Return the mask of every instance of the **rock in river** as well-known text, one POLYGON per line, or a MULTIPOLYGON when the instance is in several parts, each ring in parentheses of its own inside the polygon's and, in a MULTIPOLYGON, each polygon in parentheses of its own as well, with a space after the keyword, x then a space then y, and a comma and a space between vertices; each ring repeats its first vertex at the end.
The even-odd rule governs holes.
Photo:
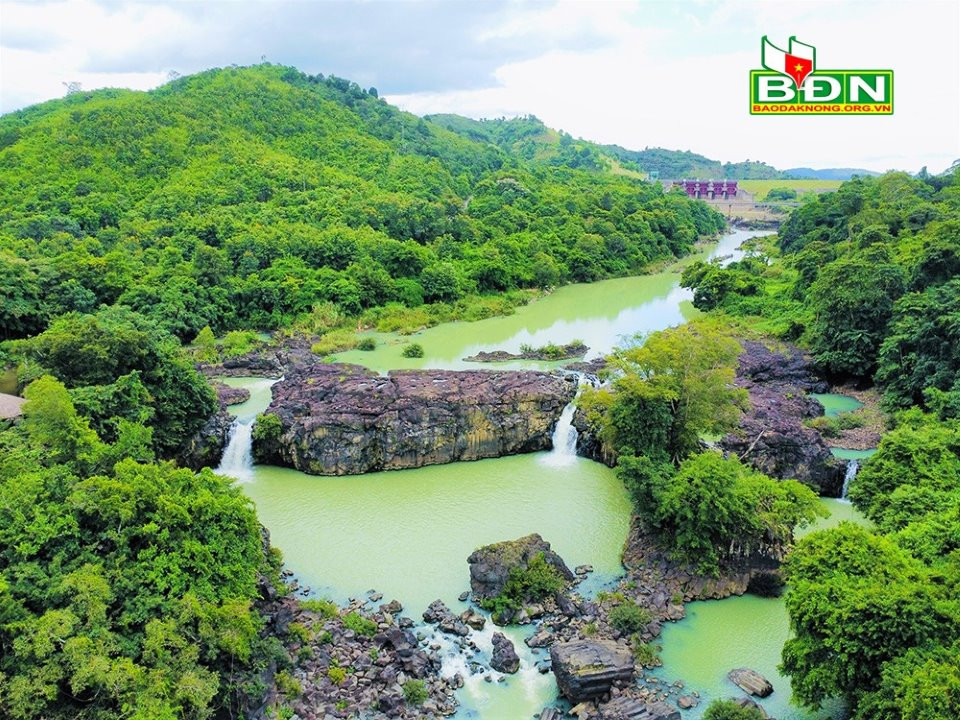
POLYGON ((471 588, 475 599, 480 600, 495 597, 502 592, 511 571, 515 568, 526 568, 532 559, 542 553, 545 561, 556 569, 565 580, 570 581, 575 577, 563 560, 539 534, 535 533, 515 540, 501 542, 481 547, 470 555, 467 560, 470 566, 470 574, 471 588))
POLYGON ((735 684, 747 693, 759 697, 764 698, 770 695, 773 691, 772 684, 765 678, 754 670, 747 668, 738 668, 728 672, 728 678, 735 684))
POLYGON ((258 461, 286 465, 311 474, 341 475, 479 459, 549 449, 552 445, 552 431, 565 405, 575 396, 575 378, 535 371, 393 371, 385 377, 354 365, 316 363, 289 367, 286 377, 273 386, 273 401, 266 412, 280 419, 279 433, 255 438, 254 453, 258 461))
POLYGON ((505 636, 501 633, 495 632, 492 639, 493 648, 491 662, 491 667, 501 672, 512 674, 518 671, 520 664, 520 659, 512 642, 505 636))
POLYGON ((632 683, 635 671, 633 657, 629 647, 611 640, 599 639, 595 640, 577 640, 553 645, 550 652, 552 667, 561 695, 572 703, 601 698, 607 695, 615 684, 620 686, 632 683))

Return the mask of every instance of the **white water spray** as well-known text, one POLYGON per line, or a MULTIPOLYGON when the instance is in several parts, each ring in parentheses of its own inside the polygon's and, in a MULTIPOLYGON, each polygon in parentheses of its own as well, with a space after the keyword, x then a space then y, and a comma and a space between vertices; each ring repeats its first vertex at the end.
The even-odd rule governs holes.
POLYGON ((569 465, 574 462, 577 456, 576 451, 578 432, 573 425, 573 418, 576 411, 576 402, 580 395, 584 386, 588 383, 584 376, 578 372, 577 376, 578 386, 574 399, 565 406, 555 427, 552 437, 552 450, 543 460, 548 464, 556 467, 569 465))
POLYGON ((847 497, 848 495, 849 485, 856 476, 859 468, 859 463, 854 458, 848 461, 842 487, 840 499, 845 502, 849 502, 847 497))
POLYGON ((231 427, 229 438, 219 465, 215 471, 219 474, 230 476, 241 482, 248 482, 253 478, 252 436, 253 418, 242 421, 237 419, 231 427))

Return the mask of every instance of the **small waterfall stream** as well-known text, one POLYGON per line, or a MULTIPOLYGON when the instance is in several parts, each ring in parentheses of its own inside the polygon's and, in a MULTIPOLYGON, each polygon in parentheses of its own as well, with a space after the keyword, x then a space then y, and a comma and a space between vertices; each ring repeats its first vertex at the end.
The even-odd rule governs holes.
POLYGON ((552 437, 552 450, 545 458, 546 463, 555 467, 568 465, 575 461, 577 456, 576 449, 578 432, 572 423, 576 408, 576 402, 588 382, 582 374, 577 373, 578 386, 574 399, 565 406, 555 427, 552 437))
POLYGON ((848 460, 840 497, 839 499, 845 502, 849 502, 848 497, 848 492, 850 484, 856 476, 859 469, 859 462, 855 459, 848 460))
POLYGON ((253 479, 252 439, 253 417, 242 420, 235 420, 231 427, 229 438, 219 465, 216 469, 216 473, 232 477, 241 482, 247 482, 253 479))

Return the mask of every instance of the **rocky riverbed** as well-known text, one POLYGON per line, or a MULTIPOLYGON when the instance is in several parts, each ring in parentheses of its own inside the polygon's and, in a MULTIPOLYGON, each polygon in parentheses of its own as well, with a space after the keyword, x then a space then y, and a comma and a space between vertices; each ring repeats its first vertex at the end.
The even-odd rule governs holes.
POLYGON ((383 376, 354 365, 319 363, 289 367, 283 379, 273 386, 273 400, 266 413, 279 419, 279 429, 273 437, 254 436, 254 454, 258 461, 288 466, 312 474, 343 475, 494 457, 550 449, 552 432, 562 411, 577 391, 573 376, 529 371, 395 371, 383 376))

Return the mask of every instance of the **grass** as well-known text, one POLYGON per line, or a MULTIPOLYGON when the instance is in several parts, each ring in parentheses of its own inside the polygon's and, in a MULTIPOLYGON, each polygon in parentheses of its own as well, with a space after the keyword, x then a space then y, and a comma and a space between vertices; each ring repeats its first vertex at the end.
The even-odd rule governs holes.
POLYGON ((739 187, 755 195, 755 200, 759 202, 765 199, 768 192, 772 189, 778 187, 788 187, 796 190, 799 196, 811 192, 834 191, 844 182, 839 180, 803 179, 766 179, 762 180, 739 180, 739 187))

